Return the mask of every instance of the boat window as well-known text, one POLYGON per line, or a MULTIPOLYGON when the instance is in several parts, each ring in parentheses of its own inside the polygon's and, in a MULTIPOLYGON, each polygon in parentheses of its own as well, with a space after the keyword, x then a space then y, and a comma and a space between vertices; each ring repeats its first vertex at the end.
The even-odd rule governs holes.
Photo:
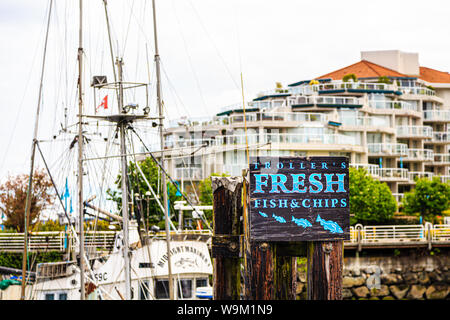
POLYGON ((67 300, 67 293, 60 293, 59 296, 59 300, 67 300))
POLYGON ((139 284, 139 300, 149 300, 150 298, 149 285, 149 281, 140 281, 139 284))
POLYGON ((45 294, 45 300, 54 300, 55 296, 54 298, 55 295, 52 293, 47 293, 49 294, 45 294))
POLYGON ((204 287, 208 286, 208 279, 206 278, 200 278, 196 279, 196 288, 200 287, 204 287))
POLYGON ((155 298, 158 299, 169 299, 169 283, 167 279, 155 280, 155 298))
POLYGON ((180 279, 182 280, 178 280, 178 297, 182 299, 185 299, 192 298, 192 280, 190 279, 180 279))

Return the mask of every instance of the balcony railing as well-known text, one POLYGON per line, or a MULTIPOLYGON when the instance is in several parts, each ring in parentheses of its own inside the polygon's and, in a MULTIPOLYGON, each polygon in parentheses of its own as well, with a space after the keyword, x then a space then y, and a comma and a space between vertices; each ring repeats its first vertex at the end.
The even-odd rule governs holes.
MULTIPOLYGON (((256 113, 249 113, 245 115, 245 120, 249 123, 254 122, 267 121, 300 122, 317 122, 326 123, 328 120, 328 115, 321 113, 309 113, 287 112, 258 112, 256 113)), ((233 114, 226 116, 221 116, 217 118, 218 123, 223 125, 234 124, 240 124, 244 123, 244 114, 233 114)))
POLYGON ((397 136, 400 137, 428 137, 432 138, 433 136, 433 131, 432 127, 428 126, 399 126, 395 129, 397 129, 397 136))
POLYGON ((362 103, 361 100, 355 97, 346 97, 324 96, 320 96, 315 95, 311 96, 299 96, 294 98, 292 104, 296 106, 312 106, 316 105, 320 107, 334 107, 338 106, 355 107, 362 107, 362 103))
POLYGON ((363 168, 371 175, 375 177, 376 177, 380 176, 380 169, 378 165, 370 164, 350 164, 350 167, 357 168, 355 169, 363 168))
POLYGON ((418 111, 417 106, 411 103, 404 101, 391 101, 383 100, 379 101, 375 100, 369 100, 369 105, 371 108, 378 109, 390 109, 405 110, 418 111))
POLYGON ((202 178, 202 168, 196 167, 185 167, 181 168, 175 168, 174 174, 173 178, 176 180, 182 180, 180 179, 187 180, 201 180, 202 178))
POLYGON ((368 146, 368 151, 370 155, 407 155, 408 153, 408 149, 407 144, 397 143, 369 143, 368 146))
POLYGON ((450 164, 450 154, 435 153, 434 156, 434 162, 440 164, 450 164))
POLYGON ((448 132, 433 132, 433 136, 432 137, 431 142, 436 143, 446 143, 450 142, 450 133, 448 132))
POLYGON ((427 111, 423 111, 424 117, 424 121, 439 121, 450 122, 450 110, 425 110, 427 111))
POLYGON ((424 149, 419 149, 409 148, 407 156, 402 160, 422 161, 433 161, 434 159, 434 153, 432 150, 424 149))
POLYGON ((211 145, 213 141, 213 140, 209 138, 204 138, 206 139, 183 139, 172 141, 165 141, 164 145, 166 149, 167 148, 175 148, 194 147, 204 145, 211 145))
POLYGON ((434 174, 431 172, 408 172, 408 174, 409 180, 414 181, 417 179, 424 178, 432 179, 434 174))
POLYGON ((444 183, 450 183, 450 175, 444 175, 440 176, 440 181, 444 183))
POLYGON ((436 95, 435 91, 428 88, 420 87, 399 87, 399 90, 403 92, 402 93, 406 94, 421 95, 434 96, 436 95))
POLYGON ((230 145, 241 144, 274 143, 300 143, 304 144, 308 143, 329 144, 345 144, 356 145, 357 143, 354 137, 335 134, 306 134, 284 133, 267 133, 260 137, 258 134, 247 135, 247 141, 245 135, 230 135, 216 136, 214 143, 216 145, 230 145))
POLYGON ((278 143, 304 143, 335 144, 345 144, 356 145, 357 143, 355 137, 341 135, 339 134, 289 134, 283 133, 281 134, 266 134, 265 142, 278 143))
POLYGON ((408 171, 407 169, 399 168, 381 168, 379 169, 380 175, 380 179, 383 180, 395 180, 393 181, 399 180, 403 180, 407 181, 408 179, 408 171))

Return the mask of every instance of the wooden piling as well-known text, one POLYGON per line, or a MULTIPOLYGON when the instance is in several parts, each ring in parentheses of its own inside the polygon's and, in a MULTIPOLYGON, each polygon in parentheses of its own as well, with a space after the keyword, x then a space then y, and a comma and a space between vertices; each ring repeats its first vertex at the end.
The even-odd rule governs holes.
POLYGON ((241 197, 242 185, 242 177, 237 177, 233 178, 229 177, 211 177, 213 194, 214 198, 213 203, 213 220, 214 234, 212 244, 212 253, 214 269, 213 284, 214 289, 213 296, 215 300, 239 300, 241 292, 240 261, 240 235, 242 231, 240 220, 242 213, 242 201, 241 197))
POLYGON ((307 288, 308 300, 342 300, 342 286, 343 264, 343 240, 337 241, 316 241, 308 243, 307 262, 307 288))

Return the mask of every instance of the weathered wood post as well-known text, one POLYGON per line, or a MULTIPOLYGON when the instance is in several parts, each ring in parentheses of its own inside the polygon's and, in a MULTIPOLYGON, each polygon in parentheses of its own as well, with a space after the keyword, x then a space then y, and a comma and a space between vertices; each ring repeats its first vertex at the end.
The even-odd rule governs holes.
POLYGON ((343 266, 343 243, 342 239, 337 241, 322 241, 310 242, 308 243, 307 266, 307 294, 308 300, 342 300, 342 288, 343 266))
POLYGON ((245 299, 250 300, 295 300, 296 296, 296 283, 297 265, 295 256, 302 253, 302 244, 287 244, 273 242, 255 241, 251 239, 249 230, 250 222, 249 207, 250 209, 249 182, 248 178, 244 178, 243 190, 245 195, 244 197, 243 216, 244 235, 243 244, 244 266, 244 277, 245 299))
POLYGON ((213 296, 215 300, 239 300, 241 291, 240 262, 240 235, 242 231, 240 219, 242 215, 242 201, 241 197, 242 189, 242 177, 211 177, 213 196, 213 208, 214 212, 213 217, 213 223, 214 233, 212 241, 212 253, 214 269, 213 282, 214 291, 213 296))

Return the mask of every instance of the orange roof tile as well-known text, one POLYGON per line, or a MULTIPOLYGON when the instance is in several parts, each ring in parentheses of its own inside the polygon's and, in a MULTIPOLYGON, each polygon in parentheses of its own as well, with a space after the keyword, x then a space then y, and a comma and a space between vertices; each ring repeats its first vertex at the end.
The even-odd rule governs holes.
POLYGON ((401 77, 409 77, 396 71, 382 66, 365 60, 362 60, 358 62, 349 66, 343 68, 321 76, 315 79, 323 79, 330 78, 334 80, 341 80, 344 75, 351 74, 355 74, 357 78, 374 78, 382 76, 401 77))
POLYGON ((448 72, 444 72, 429 68, 425 67, 420 67, 420 74, 419 78, 428 82, 437 83, 450 83, 450 75, 448 72))

